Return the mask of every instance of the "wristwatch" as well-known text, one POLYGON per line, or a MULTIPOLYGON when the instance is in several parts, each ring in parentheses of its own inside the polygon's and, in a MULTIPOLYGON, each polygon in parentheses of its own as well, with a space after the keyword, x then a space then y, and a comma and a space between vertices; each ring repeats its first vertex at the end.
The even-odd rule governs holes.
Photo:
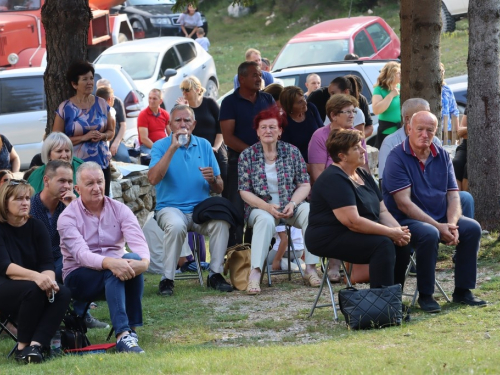
POLYGON ((294 206, 294 209, 298 208, 297 207, 297 205, 295 201, 290 201, 290 204, 291 202, 294 206))
POLYGON ((212 184, 215 184, 217 180, 217 178, 215 175, 213 178, 212 184))

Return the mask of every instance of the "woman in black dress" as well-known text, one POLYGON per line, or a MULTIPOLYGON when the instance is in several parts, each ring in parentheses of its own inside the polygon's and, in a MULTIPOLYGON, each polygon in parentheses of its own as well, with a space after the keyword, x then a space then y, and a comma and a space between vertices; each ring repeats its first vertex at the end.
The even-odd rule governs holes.
POLYGON ((401 227, 386 208, 376 183, 368 172, 361 167, 364 163, 364 149, 361 145, 362 136, 358 130, 333 130, 329 136, 327 143, 327 149, 334 162, 318 178, 313 186, 310 203, 309 225, 305 235, 306 246, 312 254, 338 259, 356 264, 369 264, 370 282, 371 288, 404 283, 406 268, 409 262, 410 252, 408 244, 410 240, 410 233, 407 227, 401 227))
POLYGON ((17 323, 18 341, 15 357, 17 361, 32 362, 37 363, 43 361, 45 350, 49 348, 50 342, 60 324, 70 302, 70 290, 55 281, 54 262, 48 231, 42 222, 29 216, 33 188, 24 180, 17 180, 13 179, 0 187, 0 311, 15 317, 17 323))

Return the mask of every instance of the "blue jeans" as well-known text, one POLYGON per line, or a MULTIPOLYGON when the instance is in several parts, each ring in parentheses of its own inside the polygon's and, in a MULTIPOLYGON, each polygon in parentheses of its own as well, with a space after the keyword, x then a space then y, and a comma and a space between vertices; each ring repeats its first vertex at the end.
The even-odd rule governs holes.
POLYGON ((118 147, 117 152, 113 158, 115 160, 120 162, 131 163, 131 162, 127 147, 121 141, 118 147))
POLYGON ((471 218, 469 219, 474 219, 474 211, 475 209, 474 200, 472 196, 469 192, 463 191, 459 191, 459 195, 462 209, 462 214, 466 217, 471 218))
MULTIPOLYGON (((142 326, 142 298, 144 286, 144 282, 142 274, 128 281, 121 281, 109 270, 104 270, 100 271, 82 267, 71 272, 65 279, 65 284, 71 291, 73 298, 83 301, 92 301, 101 297, 104 295, 109 307, 111 320, 116 335, 126 331, 131 331, 131 327, 142 326)), ((123 259, 133 259, 138 260, 142 259, 136 254, 132 253, 128 253, 123 256, 123 259)))
MULTIPOLYGON (((427 223, 411 219, 404 219, 399 222, 401 226, 408 226, 412 235, 410 244, 416 252, 417 268, 417 286, 419 293, 430 295, 434 293, 435 281, 435 268, 437 260, 438 248, 440 241, 440 234, 437 228, 427 223)), ((456 247, 455 266, 455 287, 466 289, 475 289, 477 270, 477 254, 479 249, 481 234, 481 226, 474 220, 462 215, 457 224, 459 228, 459 243, 456 247)), ((439 222, 447 222, 445 218, 439 222)))

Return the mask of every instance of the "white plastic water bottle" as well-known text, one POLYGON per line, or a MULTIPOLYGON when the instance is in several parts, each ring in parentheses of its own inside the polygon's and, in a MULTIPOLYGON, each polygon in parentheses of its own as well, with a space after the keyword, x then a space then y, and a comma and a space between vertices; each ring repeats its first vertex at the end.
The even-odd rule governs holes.
POLYGON ((61 334, 59 330, 57 330, 53 338, 51 339, 50 346, 51 351, 56 351, 56 352, 61 350, 61 334))
POLYGON ((185 146, 186 145, 188 141, 188 137, 187 134, 180 134, 178 137, 178 141, 181 146, 185 146))

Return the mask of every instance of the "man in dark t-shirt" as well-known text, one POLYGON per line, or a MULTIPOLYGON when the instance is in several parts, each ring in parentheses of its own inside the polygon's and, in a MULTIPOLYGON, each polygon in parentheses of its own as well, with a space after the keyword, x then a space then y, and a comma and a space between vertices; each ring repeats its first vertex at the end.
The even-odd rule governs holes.
MULTIPOLYGON (((260 112, 275 104, 273 97, 269 94, 260 91, 262 73, 258 64, 252 61, 248 61, 241 64, 238 68, 238 79, 241 86, 235 90, 233 94, 229 95, 222 101, 220 113, 220 124, 225 143, 228 147, 228 158, 227 181, 224 181, 224 190, 223 195, 229 199, 237 210, 243 215, 244 211, 243 202, 238 191, 238 162, 239 154, 245 149, 258 141, 256 132, 253 128, 253 119, 260 112)), ((243 227, 237 228, 235 236, 231 234, 228 245, 231 246, 237 243, 242 243, 243 238, 243 227)))

